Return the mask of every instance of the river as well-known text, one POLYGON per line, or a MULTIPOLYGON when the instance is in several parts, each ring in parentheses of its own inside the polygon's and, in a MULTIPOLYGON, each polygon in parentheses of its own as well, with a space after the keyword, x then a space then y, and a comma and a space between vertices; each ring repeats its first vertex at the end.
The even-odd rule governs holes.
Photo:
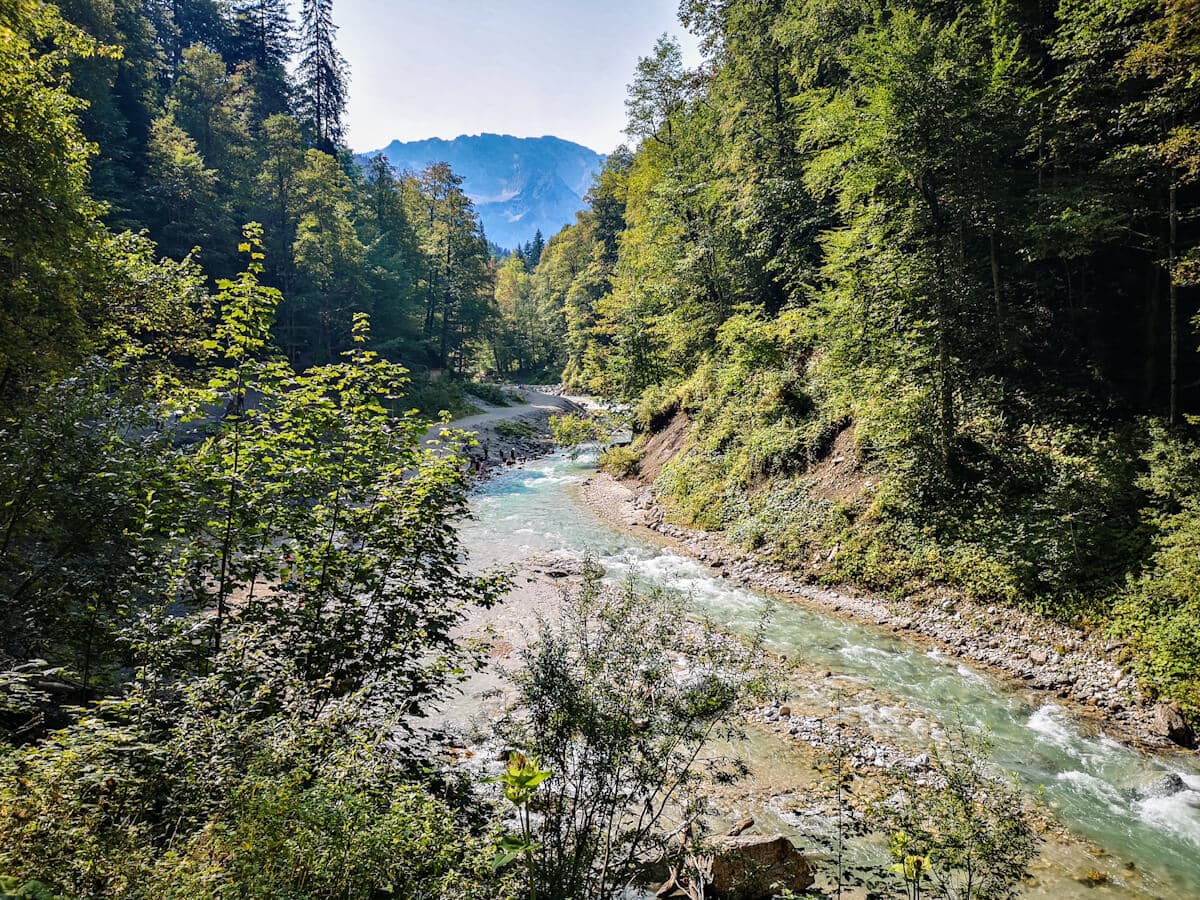
MULTIPOLYGON (((473 520, 463 526, 463 539, 475 566, 518 565, 537 553, 558 550, 591 553, 614 580, 633 575, 640 582, 687 595, 696 613, 735 633, 751 633, 768 613, 767 641, 772 650, 807 667, 825 668, 866 685, 938 724, 960 719, 967 727, 990 732, 992 760, 998 768, 1015 773, 1031 791, 1042 789, 1046 802, 1070 832, 1101 848, 1096 865, 1110 880, 1093 889, 1060 874, 1035 893, 1039 896, 1200 898, 1200 767, 1186 757, 1146 756, 1099 733, 1045 695, 1022 691, 916 643, 757 593, 720 577, 704 566, 644 538, 605 523, 579 501, 579 485, 594 472, 594 456, 586 453, 575 459, 557 453, 521 468, 505 471, 478 487, 472 499, 473 520), (1136 790, 1171 772, 1181 775, 1188 789, 1171 796, 1139 799, 1136 790)), ((887 705, 861 711, 882 734, 890 729, 887 705)), ((1078 870, 1080 852, 1059 848, 1061 868, 1078 870)), ((757 753, 783 758, 769 743, 757 753)))

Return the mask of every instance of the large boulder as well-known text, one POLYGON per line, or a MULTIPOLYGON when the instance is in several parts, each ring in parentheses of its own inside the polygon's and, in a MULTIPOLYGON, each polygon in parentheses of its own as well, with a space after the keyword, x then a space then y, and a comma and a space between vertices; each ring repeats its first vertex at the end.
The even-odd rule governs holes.
POLYGON ((1170 797, 1187 790, 1188 786, 1181 776, 1176 773, 1169 773, 1154 781, 1138 789, 1136 793, 1138 799, 1162 798, 1170 797))
POLYGON ((588 571, 589 567, 599 575, 604 575, 604 569, 593 560, 567 550, 554 550, 531 559, 529 565, 533 571, 542 573, 556 579, 571 577, 582 577, 588 571))
POLYGON ((1158 704, 1154 707, 1151 727, 1152 732, 1181 746, 1188 747, 1195 747, 1195 734, 1186 720, 1177 704, 1163 702, 1158 704))
POLYGON ((728 900, 767 900, 787 890, 798 893, 811 887, 814 880, 808 860, 799 852, 788 838, 782 835, 750 835, 740 834, 720 837, 713 842, 709 883, 706 896, 728 900))

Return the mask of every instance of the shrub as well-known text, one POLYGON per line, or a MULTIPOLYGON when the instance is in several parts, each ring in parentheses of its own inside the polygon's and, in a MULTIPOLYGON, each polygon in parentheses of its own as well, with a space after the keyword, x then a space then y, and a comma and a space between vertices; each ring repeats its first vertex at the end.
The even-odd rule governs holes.
POLYGON ((509 896, 508 885, 490 869, 492 841, 471 834, 451 809, 416 783, 389 783, 372 775, 356 782, 352 768, 343 763, 330 778, 301 771, 279 778, 251 779, 237 790, 227 819, 204 828, 175 854, 167 856, 154 873, 165 895, 192 898, 218 898, 234 892, 241 897, 347 898, 385 895, 422 900, 466 900, 509 896))
MULTIPOLYGON (((332 726, 278 719, 236 726, 187 711, 179 728, 163 736, 101 717, 88 717, 45 742, 10 753, 0 768, 0 869, 15 881, 38 880, 70 896, 213 898, 234 895, 253 898, 369 898, 383 893, 408 898, 504 898, 509 887, 489 869, 491 842, 421 784, 409 779, 387 752, 365 743, 342 743, 332 726)), ((140 704, 123 705, 116 718, 133 722, 157 717, 140 704)))
POLYGON ((569 413, 561 416, 552 416, 549 421, 551 432, 555 441, 559 446, 573 450, 586 443, 602 440, 612 432, 612 426, 599 416, 586 414, 569 413))
POLYGON ((538 433, 536 428, 529 423, 518 420, 503 420, 494 425, 494 430, 498 435, 508 438, 526 438, 535 436, 538 433))
POLYGON ((598 464, 601 469, 620 479, 635 474, 638 470, 642 453, 628 446, 614 446, 604 451, 599 458, 598 464))
POLYGON ((987 773, 982 760, 988 748, 987 741, 968 736, 960 724, 947 745, 932 752, 933 774, 920 782, 908 769, 891 773, 888 797, 872 805, 872 822, 888 836, 888 849, 896 863, 889 869, 908 897, 973 898, 980 900, 1008 900, 1016 895, 1042 842, 1020 786, 987 773))
POLYGON ((665 385, 648 388, 643 394, 634 412, 634 421, 639 432, 656 431, 663 427, 679 407, 676 391, 665 385))
POLYGON ((599 572, 589 563, 582 587, 566 597, 558 620, 540 622, 537 641, 524 653, 524 665, 514 674, 520 711, 501 728, 508 745, 521 748, 534 766, 513 765, 509 780, 550 777, 534 794, 515 797, 522 810, 523 833, 514 852, 533 854, 531 897, 615 897, 637 877, 647 858, 679 858, 685 850, 676 836, 686 821, 697 836, 703 829, 707 780, 732 779, 744 771, 731 760, 712 759, 698 765, 701 751, 713 740, 735 738, 740 703, 766 692, 763 655, 697 624, 689 627, 682 602, 658 593, 642 595, 630 583, 611 589, 601 585, 599 572))
POLYGON ((1200 714, 1200 591, 1200 445, 1159 430, 1147 458, 1151 468, 1142 483, 1150 495, 1151 503, 1148 517, 1155 531, 1153 556, 1145 572, 1133 579, 1115 609, 1114 631, 1128 639, 1136 654, 1134 668, 1150 692, 1178 701, 1193 715, 1200 714))
POLYGON ((465 396, 462 383, 454 378, 443 375, 434 377, 414 378, 406 390, 403 398, 398 405, 404 410, 416 408, 428 418, 439 418, 443 412, 449 413, 452 419, 471 415, 481 412, 478 408, 472 405, 465 396))

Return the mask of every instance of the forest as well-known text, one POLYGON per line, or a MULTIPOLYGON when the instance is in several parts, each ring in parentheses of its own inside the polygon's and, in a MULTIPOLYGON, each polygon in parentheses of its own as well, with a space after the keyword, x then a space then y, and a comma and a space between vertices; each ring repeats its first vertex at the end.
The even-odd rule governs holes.
POLYGON ((683 2, 681 17, 703 40, 707 61, 696 71, 685 69, 678 45, 665 38, 640 64, 626 103, 636 151, 613 154, 580 220, 550 241, 534 273, 500 273, 504 291, 525 281, 569 386, 634 404, 642 445, 672 428, 686 428, 686 444, 655 476, 656 491, 676 520, 721 531, 823 581, 903 594, 948 587, 981 601, 1019 606, 1110 633, 1128 652, 1148 691, 1200 712, 1200 322, 1200 6, 1190 0, 1040 3, 744 2, 683 2), (855 462, 851 482, 832 492, 821 487, 831 461, 848 452, 855 462))
MULTIPOLYGON (((444 764, 454 746, 428 719, 486 660, 488 648, 458 633, 469 614, 501 604, 516 573, 468 566, 460 531, 470 513, 469 434, 445 432, 450 454, 425 451, 429 423, 471 412, 470 396, 497 399, 496 381, 554 383, 632 412, 633 443, 600 457, 612 471, 642 477, 671 521, 719 533, 814 581, 892 596, 954 596, 1037 614, 1103 636, 1148 697, 1200 718, 1200 1, 1174 0, 683 0, 678 14, 704 51, 694 68, 666 35, 639 62, 626 96, 629 145, 610 154, 574 226, 511 251, 490 245, 460 178, 445 164, 398 173, 381 157, 356 163, 344 133, 351 70, 338 48, 332 0, 0 0, 0 895, 25 897, 592 898, 624 896, 652 856, 693 859, 706 796, 695 767, 709 741, 735 737, 740 710, 776 699, 767 652, 678 625, 687 618, 668 596, 604 587, 589 562, 560 622, 543 622, 513 688, 530 715, 510 723, 494 778, 444 764), (706 677, 681 680, 673 667, 687 653, 706 677)), ((965 751, 935 757, 935 790, 904 782, 879 820, 890 858, 865 896, 1016 897, 1040 842, 1020 794, 965 751)), ((839 832, 837 867, 828 896, 844 896, 839 832)), ((848 780, 836 756, 837 803, 848 780)))

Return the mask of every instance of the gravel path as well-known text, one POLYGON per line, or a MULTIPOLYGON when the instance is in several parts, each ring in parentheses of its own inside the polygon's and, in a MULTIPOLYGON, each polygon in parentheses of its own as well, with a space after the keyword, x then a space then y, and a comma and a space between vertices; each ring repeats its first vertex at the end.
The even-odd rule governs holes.
POLYGON ((581 407, 570 399, 544 391, 526 387, 508 386, 507 390, 524 401, 510 406, 494 406, 476 401, 484 412, 454 420, 448 425, 433 423, 426 432, 425 444, 437 452, 446 452, 447 446, 440 438, 443 431, 449 429, 473 434, 479 446, 469 449, 469 455, 477 458, 482 474, 486 474, 490 467, 504 462, 514 456, 518 461, 545 455, 555 449, 547 426, 552 416, 581 411, 581 407), (503 423, 511 423, 517 427, 504 430, 503 423))

